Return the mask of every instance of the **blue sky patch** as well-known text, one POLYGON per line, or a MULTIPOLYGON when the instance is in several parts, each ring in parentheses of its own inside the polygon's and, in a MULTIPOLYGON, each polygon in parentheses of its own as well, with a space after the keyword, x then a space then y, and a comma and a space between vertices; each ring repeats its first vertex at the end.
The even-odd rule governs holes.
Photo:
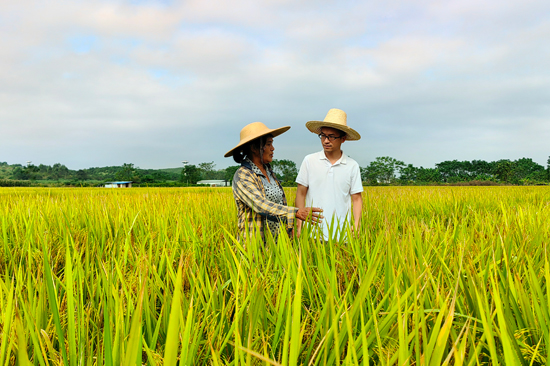
POLYGON ((179 31, 185 34, 195 35, 210 35, 214 36, 227 35, 227 36, 234 35, 240 36, 250 41, 252 41, 263 47, 274 47, 283 43, 285 39, 284 33, 276 29, 264 29, 252 28, 248 26, 237 26, 232 24, 206 23, 197 24, 186 21, 179 24, 179 31))
POLYGON ((192 83, 196 78, 187 74, 180 74, 182 73, 175 74, 169 70, 164 68, 157 67, 153 67, 147 69, 148 74, 158 82, 161 84, 171 87, 178 87, 192 83))
POLYGON ((130 59, 126 57, 118 56, 113 56, 115 55, 111 56, 110 57, 111 62, 115 64, 120 66, 124 66, 129 65, 130 61, 130 59))
POLYGON ((114 45, 118 47, 123 48, 133 49, 143 44, 144 43, 142 39, 135 37, 124 37, 122 38, 114 38, 112 41, 114 45))
POLYGON ((158 79, 170 76, 169 75, 169 71, 167 69, 159 68, 149 68, 148 71, 151 76, 157 79, 158 79))
POLYGON ((85 54, 90 52, 98 43, 98 37, 94 35, 88 35, 84 36, 74 36, 68 38, 68 42, 71 48, 75 53, 80 54, 85 54))
POLYGON ((159 6, 168 7, 172 5, 173 4, 173 0, 129 0, 129 3, 133 5, 142 6, 152 5, 159 6))

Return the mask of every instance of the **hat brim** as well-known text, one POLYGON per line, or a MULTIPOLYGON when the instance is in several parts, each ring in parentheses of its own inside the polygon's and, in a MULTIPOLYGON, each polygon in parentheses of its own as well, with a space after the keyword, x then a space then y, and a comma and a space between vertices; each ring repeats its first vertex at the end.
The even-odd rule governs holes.
POLYGON ((224 156, 224 157, 228 157, 232 156, 233 152, 239 148, 240 147, 256 139, 266 135, 270 135, 270 133, 274 137, 278 136, 289 130, 291 127, 289 126, 285 126, 280 128, 274 129, 269 129, 262 131, 262 133, 253 136, 249 136, 249 137, 239 142, 239 144, 227 152, 224 156))
POLYGON ((323 121, 308 121, 306 124, 306 128, 313 133, 317 134, 321 134, 321 127, 328 127, 332 128, 337 129, 346 133, 346 140, 355 141, 360 140, 361 136, 358 132, 347 126, 341 124, 323 121))

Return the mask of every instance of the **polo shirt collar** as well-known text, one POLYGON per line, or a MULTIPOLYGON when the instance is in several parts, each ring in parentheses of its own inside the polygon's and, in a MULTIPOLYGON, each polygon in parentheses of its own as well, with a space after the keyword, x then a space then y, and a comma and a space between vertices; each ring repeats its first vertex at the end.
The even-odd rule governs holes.
MULTIPOLYGON (((347 164, 347 156, 342 150, 342 155, 340 159, 334 164, 333 165, 343 164, 347 164)), ((325 151, 320 151, 319 154, 319 159, 322 160, 326 160, 330 162, 326 156, 324 152, 325 151)))

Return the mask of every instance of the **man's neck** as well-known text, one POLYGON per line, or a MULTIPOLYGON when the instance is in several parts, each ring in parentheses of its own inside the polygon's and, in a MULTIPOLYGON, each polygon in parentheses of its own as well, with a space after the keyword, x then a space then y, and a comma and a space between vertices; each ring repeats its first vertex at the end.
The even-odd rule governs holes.
POLYGON ((333 151, 329 152, 324 151, 324 154, 331 164, 335 164, 342 156, 343 155, 343 151, 341 150, 337 151, 333 151))

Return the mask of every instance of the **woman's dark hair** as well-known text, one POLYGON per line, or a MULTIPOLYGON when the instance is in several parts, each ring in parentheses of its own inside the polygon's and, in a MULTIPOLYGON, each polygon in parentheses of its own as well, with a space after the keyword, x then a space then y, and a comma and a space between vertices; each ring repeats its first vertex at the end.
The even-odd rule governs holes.
POLYGON ((237 149, 233 153, 233 158, 236 163, 241 164, 243 160, 247 157, 252 158, 253 154, 253 150, 257 151, 259 154, 263 164, 263 154, 268 137, 274 137, 270 134, 268 134, 255 139, 251 141, 237 149))

